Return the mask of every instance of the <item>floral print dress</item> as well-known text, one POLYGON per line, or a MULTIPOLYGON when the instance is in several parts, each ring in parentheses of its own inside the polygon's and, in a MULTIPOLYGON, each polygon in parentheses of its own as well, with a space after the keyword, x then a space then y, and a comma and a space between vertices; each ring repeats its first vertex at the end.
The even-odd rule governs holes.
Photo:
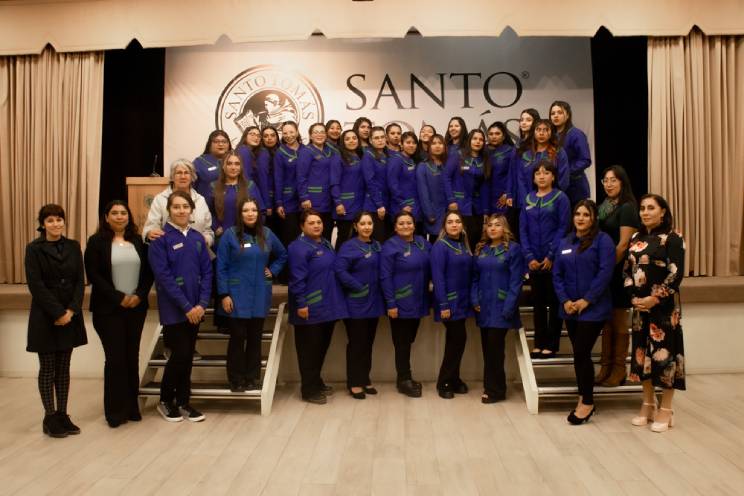
POLYGON ((637 231, 631 239, 624 271, 625 277, 624 285, 630 296, 640 298, 654 295, 660 302, 647 312, 633 311, 632 330, 632 355, 630 379, 634 381, 651 380, 654 386, 664 388, 685 389, 685 371, 682 327, 680 321, 679 289, 684 273, 684 262, 685 246, 683 238, 676 232, 643 234, 637 231))

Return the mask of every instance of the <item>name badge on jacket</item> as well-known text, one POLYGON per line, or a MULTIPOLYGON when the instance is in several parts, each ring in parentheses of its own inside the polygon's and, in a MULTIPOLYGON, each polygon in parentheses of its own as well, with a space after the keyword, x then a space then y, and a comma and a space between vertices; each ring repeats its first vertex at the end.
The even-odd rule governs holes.
POLYGON ((213 171, 217 169, 217 166, 212 166, 207 169, 209 171, 213 171))
POLYGON ((183 248, 184 244, 182 242, 172 246, 173 250, 177 250, 183 248))
POLYGON ((572 253, 572 249, 566 249, 561 251, 561 254, 568 254, 572 253))
POLYGON ((243 247, 246 248, 250 248, 252 246, 250 242, 247 242, 243 244, 243 247))

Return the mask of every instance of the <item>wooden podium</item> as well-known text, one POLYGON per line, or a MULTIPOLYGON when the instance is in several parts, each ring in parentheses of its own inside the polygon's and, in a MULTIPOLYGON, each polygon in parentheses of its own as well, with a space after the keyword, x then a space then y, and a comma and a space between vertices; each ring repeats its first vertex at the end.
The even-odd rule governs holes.
POLYGON ((151 204, 155 196, 169 186, 169 179, 165 177, 127 177, 126 182, 128 193, 128 202, 132 215, 140 230, 144 227, 151 204))

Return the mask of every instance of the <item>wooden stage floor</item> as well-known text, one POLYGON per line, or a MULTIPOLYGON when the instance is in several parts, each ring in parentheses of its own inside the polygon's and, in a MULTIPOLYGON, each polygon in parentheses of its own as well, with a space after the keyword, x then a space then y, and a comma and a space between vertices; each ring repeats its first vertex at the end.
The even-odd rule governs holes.
POLYGON ((665 434, 656 434, 628 423, 641 401, 597 399, 598 413, 588 425, 573 427, 564 422, 571 404, 553 403, 543 407, 539 416, 528 415, 517 384, 513 387, 506 402, 494 405, 481 405, 478 384, 471 384, 471 393, 449 401, 437 397, 433 384, 425 384, 423 399, 410 399, 395 393, 393 384, 379 384, 380 394, 361 401, 352 399, 336 384, 336 393, 324 407, 300 402, 296 384, 279 388, 271 417, 260 417, 257 404, 242 402, 194 402, 208 415, 205 423, 165 423, 149 403, 142 422, 109 429, 102 416, 102 380, 72 380, 71 417, 82 429, 82 435, 51 440, 41 433, 42 411, 34 379, 0 378, 0 494, 67 494, 330 495, 381 494, 386 496, 411 495, 625 495, 744 494, 744 375, 699 375, 688 377, 688 392, 679 393, 675 399, 677 426, 665 434))

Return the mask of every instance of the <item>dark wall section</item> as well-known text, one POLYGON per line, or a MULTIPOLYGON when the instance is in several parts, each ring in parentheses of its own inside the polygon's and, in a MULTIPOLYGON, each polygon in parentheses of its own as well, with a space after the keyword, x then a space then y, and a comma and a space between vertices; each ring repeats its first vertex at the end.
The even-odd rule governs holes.
POLYGON ((105 54, 101 177, 99 211, 112 199, 126 199, 126 176, 147 176, 151 174, 154 159, 157 154, 156 172, 163 174, 163 117, 164 95, 165 49, 144 49, 134 40, 125 50, 108 50, 105 54))
POLYGON ((591 41, 594 95, 595 149, 598 200, 605 198, 599 174, 608 166, 618 164, 626 169, 631 179, 634 194, 639 197, 648 191, 648 142, 647 135, 648 123, 647 86, 647 41, 645 37, 614 37, 603 27, 591 41))

